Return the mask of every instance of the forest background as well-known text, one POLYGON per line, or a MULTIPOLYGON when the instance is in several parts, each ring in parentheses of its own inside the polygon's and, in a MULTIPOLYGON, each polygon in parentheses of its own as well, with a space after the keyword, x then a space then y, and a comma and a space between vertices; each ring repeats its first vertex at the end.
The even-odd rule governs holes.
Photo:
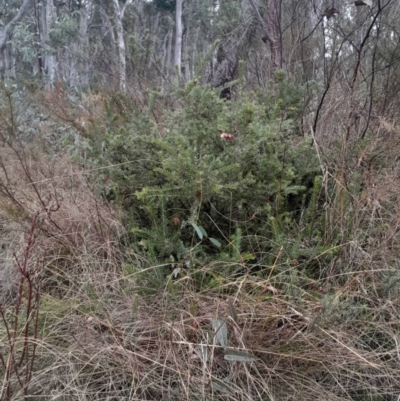
POLYGON ((396 401, 400 399, 399 233, 400 4, 394 0, 337 1, 332 0, 0 0, 0 400, 256 400, 396 401))

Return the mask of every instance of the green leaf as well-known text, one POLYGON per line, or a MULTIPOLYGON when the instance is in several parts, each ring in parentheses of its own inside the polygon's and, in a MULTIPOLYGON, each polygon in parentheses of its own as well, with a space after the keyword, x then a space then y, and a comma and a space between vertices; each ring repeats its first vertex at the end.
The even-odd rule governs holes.
POLYGON ((238 323, 238 316, 235 308, 230 299, 228 305, 229 310, 229 314, 232 318, 237 325, 238 323))
POLYGON ((213 389, 222 392, 232 394, 233 392, 229 385, 223 381, 219 379, 215 378, 212 378, 211 384, 213 389))
POLYGON ((197 234, 201 241, 203 239, 204 235, 203 233, 204 229, 202 229, 194 223, 191 223, 191 224, 195 230, 197 234))
POLYGON ((201 231, 203 233, 204 237, 208 237, 208 236, 205 230, 202 226, 198 226, 198 227, 201 231))
POLYGON ((228 361, 250 362, 253 362, 259 359, 250 354, 232 349, 226 349, 225 352, 224 359, 228 361))
POLYGON ((215 246, 219 248, 221 247, 221 243, 217 240, 214 238, 210 237, 209 239, 211 243, 215 246))

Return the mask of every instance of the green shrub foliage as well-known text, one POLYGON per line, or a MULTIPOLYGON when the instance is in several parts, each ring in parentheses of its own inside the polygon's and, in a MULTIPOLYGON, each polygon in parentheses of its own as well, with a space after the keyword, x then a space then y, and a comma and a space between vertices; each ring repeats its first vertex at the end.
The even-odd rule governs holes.
MULTIPOLYGON (((156 124, 152 118, 152 109, 147 115, 135 112, 133 107, 128 118, 125 110, 123 128, 110 128, 105 140, 105 159, 113 162, 106 176, 114 185, 107 193, 108 197, 120 203, 127 212, 131 247, 146 252, 149 261, 161 263, 172 259, 176 262, 184 261, 189 266, 213 260, 238 261, 248 260, 255 264, 267 264, 274 260, 278 249, 285 246, 285 255, 290 259, 297 259, 307 252, 302 245, 304 235, 318 241, 319 211, 318 201, 321 184, 317 159, 310 139, 299 135, 296 123, 295 108, 288 100, 276 99, 274 104, 253 94, 242 95, 235 103, 221 100, 212 88, 193 82, 178 92, 174 109, 163 113, 156 124), (306 230, 305 226, 314 228, 306 230)), ((157 100, 151 95, 151 108, 157 100)))

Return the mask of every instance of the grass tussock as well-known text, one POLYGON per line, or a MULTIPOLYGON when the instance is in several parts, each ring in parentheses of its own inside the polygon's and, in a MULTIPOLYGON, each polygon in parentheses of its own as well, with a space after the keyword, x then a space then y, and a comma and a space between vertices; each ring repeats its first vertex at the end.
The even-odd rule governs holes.
POLYGON ((54 288, 57 292, 57 281, 69 280, 76 282, 77 266, 84 255, 107 261, 110 267, 115 265, 117 254, 117 242, 123 232, 119 217, 116 212, 103 203, 99 202, 87 173, 75 164, 66 156, 60 156, 55 159, 27 150, 3 147, 0 162, 0 216, 2 235, 2 293, 10 292, 15 274, 15 259, 23 256, 28 232, 32 229, 32 223, 35 219, 34 236, 34 245, 29 253, 32 260, 42 259, 46 266, 47 271, 52 271, 52 278, 48 277, 54 288))
POLYGON ((42 364, 36 371, 32 384, 38 394, 43 394, 42 399, 141 400, 290 400, 294 399, 343 400, 396 399, 400 394, 398 369, 399 351, 395 329, 399 325, 395 303, 389 302, 383 304, 368 297, 369 303, 364 305, 360 287, 339 291, 334 295, 327 295, 318 301, 309 301, 297 307, 282 294, 271 295, 257 303, 242 290, 238 281, 236 293, 228 296, 215 293, 200 294, 184 290, 174 283, 174 294, 166 290, 156 296, 138 296, 132 284, 133 277, 128 278, 116 275, 112 281, 102 275, 96 277, 96 286, 83 288, 75 296, 75 304, 58 305, 60 316, 47 316, 46 335, 42 340, 38 357, 42 364), (228 360, 225 356, 230 350, 238 351, 257 358, 253 361, 228 360), (221 345, 218 330, 222 326, 226 327, 227 349, 221 345))

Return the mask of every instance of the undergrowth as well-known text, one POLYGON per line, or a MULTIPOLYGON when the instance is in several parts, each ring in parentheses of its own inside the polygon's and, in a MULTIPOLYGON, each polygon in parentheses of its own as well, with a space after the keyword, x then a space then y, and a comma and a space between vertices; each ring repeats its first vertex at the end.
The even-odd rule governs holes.
POLYGON ((398 290, 399 285, 397 233, 400 221, 398 207, 397 128, 382 120, 379 131, 360 141, 348 141, 344 148, 338 139, 331 153, 311 135, 303 135, 299 129, 301 88, 292 87, 281 78, 274 96, 245 93, 234 102, 223 101, 209 88, 194 81, 174 94, 173 107, 164 108, 162 95, 152 93, 145 108, 118 94, 108 97, 86 95, 83 109, 88 117, 93 104, 103 104, 83 125, 67 124, 75 106, 67 102, 63 92, 44 96, 58 103, 51 121, 37 127, 46 131, 42 138, 23 140, 24 118, 14 119, 16 97, 10 92, 3 93, 1 113, 0 200, 1 263, 0 268, 0 398, 6 400, 302 400, 373 401, 396 400, 400 397, 398 290), (51 124, 66 124, 65 132, 58 147, 47 138, 51 124))

